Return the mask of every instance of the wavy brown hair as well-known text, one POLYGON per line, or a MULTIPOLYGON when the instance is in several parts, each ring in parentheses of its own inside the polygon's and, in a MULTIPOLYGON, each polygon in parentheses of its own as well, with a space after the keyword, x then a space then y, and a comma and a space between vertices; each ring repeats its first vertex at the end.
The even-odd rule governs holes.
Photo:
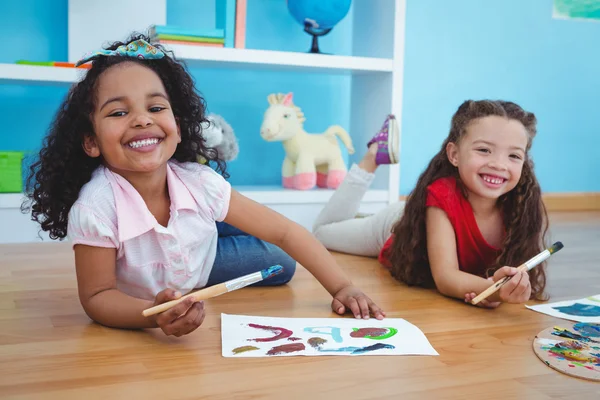
MULTIPOLYGON (((534 114, 526 111, 513 102, 485 100, 477 101, 468 100, 462 103, 452 118, 449 135, 418 180, 416 186, 407 199, 403 215, 393 228, 394 239, 388 255, 392 268, 392 275, 397 279, 409 285, 435 287, 428 259, 426 231, 426 209, 427 187, 435 181, 444 177, 455 177, 462 188, 458 171, 448 160, 446 149, 449 142, 459 144, 471 122, 479 118, 490 116, 498 116, 522 122, 528 134, 528 142, 521 177, 516 187, 498 199, 498 206, 502 211, 506 232, 501 248, 501 252, 494 265, 488 267, 488 277, 502 266, 517 266, 539 253, 546 247, 546 237, 548 226, 548 217, 541 195, 541 189, 534 173, 534 166, 529 153, 536 130, 537 121, 534 114)), ((546 282, 545 265, 540 265, 529 272, 533 298, 543 299, 546 282)))

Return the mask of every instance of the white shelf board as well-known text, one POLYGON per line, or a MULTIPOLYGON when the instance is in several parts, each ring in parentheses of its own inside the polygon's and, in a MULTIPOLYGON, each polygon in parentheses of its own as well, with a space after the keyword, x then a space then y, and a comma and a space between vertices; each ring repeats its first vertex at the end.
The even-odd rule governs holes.
POLYGON ((214 67, 238 66, 247 67, 259 67, 282 70, 287 69, 315 72, 356 72, 371 73, 392 72, 393 68, 393 59, 346 56, 279 51, 209 47, 196 45, 174 44, 164 44, 166 48, 172 50, 176 57, 183 59, 191 66, 202 65, 214 67))
MULTIPOLYGON (((326 203, 334 192, 334 190, 324 189, 300 190, 285 189, 277 186, 234 186, 234 189, 253 200, 262 204, 271 205, 317 204, 322 204, 326 203)), ((13 208, 20 208, 24 198, 23 193, 4 193, 0 195, 0 209, 13 208)), ((388 199, 388 190, 369 190, 362 200, 366 203, 375 203, 386 202, 388 199)))
MULTIPOLYGON (((381 73, 392 72, 394 62, 390 59, 330 55, 275 51, 226 48, 214 48, 190 45, 170 44, 165 46, 173 51, 177 57, 185 61, 191 67, 201 66, 212 67, 257 68, 275 70, 293 70, 303 72, 342 73, 381 73)), ((61 67, 34 66, 28 65, 0 63, 0 81, 56 83, 60 84, 77 82, 85 72, 85 69, 80 69, 61 67)))
POLYGON ((72 83, 77 82, 86 70, 72 68, 60 67, 35 66, 15 64, 0 64, 0 81, 31 82, 39 82, 72 83))

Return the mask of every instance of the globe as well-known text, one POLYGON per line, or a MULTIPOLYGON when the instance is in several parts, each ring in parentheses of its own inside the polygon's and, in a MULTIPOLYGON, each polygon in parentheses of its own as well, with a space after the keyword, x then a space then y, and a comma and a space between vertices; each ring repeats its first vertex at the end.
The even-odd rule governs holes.
POLYGON ((335 25, 341 21, 347 14, 351 5, 351 0, 287 0, 288 10, 297 22, 304 26, 304 31, 312 36, 312 40, 311 53, 321 53, 318 44, 318 37, 325 35, 331 31, 335 25))

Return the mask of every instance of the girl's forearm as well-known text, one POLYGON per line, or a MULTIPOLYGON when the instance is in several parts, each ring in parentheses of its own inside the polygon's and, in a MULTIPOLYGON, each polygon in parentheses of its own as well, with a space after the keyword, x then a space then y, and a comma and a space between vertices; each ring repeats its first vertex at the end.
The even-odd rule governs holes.
POLYGON ((145 317, 141 314, 143 310, 152 306, 154 302, 129 296, 116 289, 109 289, 100 292, 82 302, 83 307, 87 315, 93 320, 100 324, 111 327, 118 328, 130 329, 153 328, 158 327, 153 317, 145 317))
MULTIPOLYGON (((449 272, 442 277, 434 278, 438 291, 446 296, 464 299, 466 293, 481 293, 494 283, 492 281, 472 274, 458 270, 449 272)), ((498 298, 494 294, 487 299, 491 301, 498 301, 498 298)))
POLYGON ((287 233, 280 244, 280 247, 309 271, 325 288, 329 293, 333 296, 343 288, 352 285, 352 281, 348 277, 337 264, 334 258, 324 246, 309 232, 299 225, 294 225, 287 233))

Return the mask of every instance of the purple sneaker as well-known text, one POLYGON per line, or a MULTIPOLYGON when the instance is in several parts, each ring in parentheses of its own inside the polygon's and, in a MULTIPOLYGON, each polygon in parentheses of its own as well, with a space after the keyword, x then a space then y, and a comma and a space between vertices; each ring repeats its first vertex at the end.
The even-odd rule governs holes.
POLYGON ((397 164, 399 160, 399 133, 396 119, 394 115, 390 114, 385 120, 381 129, 368 143, 367 148, 373 143, 377 142, 376 165, 397 164))

